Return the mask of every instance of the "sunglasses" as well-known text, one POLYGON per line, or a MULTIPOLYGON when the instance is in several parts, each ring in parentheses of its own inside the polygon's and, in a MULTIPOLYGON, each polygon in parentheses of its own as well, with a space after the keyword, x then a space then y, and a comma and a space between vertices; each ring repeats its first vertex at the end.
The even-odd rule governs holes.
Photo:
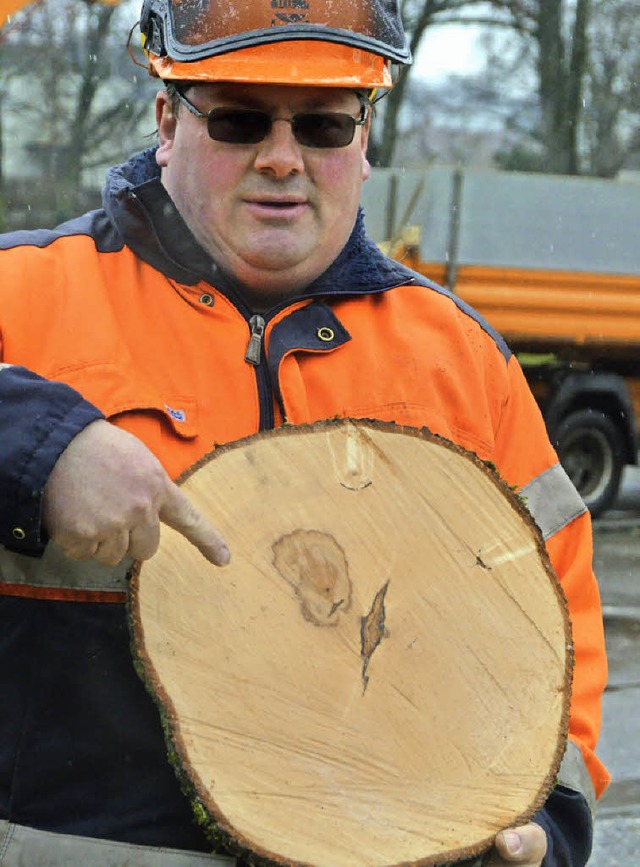
POLYGON ((356 126, 364 126, 368 115, 368 104, 364 103, 361 107, 360 118, 355 118, 347 113, 333 112, 317 112, 299 113, 290 118, 276 118, 263 111, 254 109, 215 108, 207 113, 200 112, 176 87, 175 91, 180 102, 195 116, 207 120, 208 135, 213 140, 226 143, 247 145, 261 143, 269 134, 275 120, 283 120, 291 124, 293 135, 300 145, 313 148, 338 148, 345 147, 353 141, 356 126))

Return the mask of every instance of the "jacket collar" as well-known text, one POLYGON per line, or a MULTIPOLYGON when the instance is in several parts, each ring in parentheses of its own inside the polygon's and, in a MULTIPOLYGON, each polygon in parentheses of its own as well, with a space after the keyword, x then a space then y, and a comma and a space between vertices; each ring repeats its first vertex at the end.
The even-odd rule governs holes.
MULTIPOLYGON (((110 169, 103 193, 103 206, 129 247, 142 259, 171 278, 186 285, 194 285, 202 280, 232 295, 242 294, 242 287, 221 269, 199 244, 185 223, 160 180, 160 171, 155 159, 155 147, 138 154, 125 163, 110 169)), ((299 297, 365 294, 381 292, 413 281, 417 275, 383 254, 366 233, 363 213, 360 208, 351 236, 335 261, 299 297)))

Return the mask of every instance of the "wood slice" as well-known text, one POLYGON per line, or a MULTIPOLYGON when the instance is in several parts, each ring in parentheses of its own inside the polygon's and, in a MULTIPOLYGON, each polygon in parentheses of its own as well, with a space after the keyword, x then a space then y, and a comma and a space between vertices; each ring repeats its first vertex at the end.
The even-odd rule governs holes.
POLYGON ((157 555, 134 572, 129 606, 135 647, 147 682, 159 703, 171 744, 199 811, 228 839, 272 863, 321 867, 377 867, 442 864, 483 853, 501 828, 526 821, 545 802, 560 763, 566 739, 572 663, 570 628, 566 603, 535 524, 515 494, 477 457, 430 433, 383 423, 344 420, 275 430, 217 450, 181 482, 186 493, 223 533, 232 551, 232 563, 222 571, 210 565, 182 536, 165 527, 157 555))

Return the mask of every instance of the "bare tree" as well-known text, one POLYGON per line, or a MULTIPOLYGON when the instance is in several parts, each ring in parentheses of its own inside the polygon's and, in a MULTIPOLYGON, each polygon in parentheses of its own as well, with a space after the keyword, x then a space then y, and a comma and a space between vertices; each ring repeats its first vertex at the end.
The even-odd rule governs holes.
MULTIPOLYGON (((4 167, 4 116, 7 109, 6 86, 10 66, 8 59, 6 44, 12 35, 28 26, 30 18, 28 12, 7 21, 4 26, 0 28, 0 232, 5 228, 7 217, 7 206, 6 183, 4 167)), ((39 0, 34 0, 34 5, 33 9, 39 0)))
POLYGON ((524 54, 533 58, 537 95, 540 113, 539 127, 536 133, 543 147, 543 161, 546 171, 567 174, 579 173, 580 167, 578 140, 583 111, 585 79, 588 66, 589 46, 589 24, 592 7, 592 0, 495 0, 494 5, 507 15, 512 29, 524 47, 524 54))
POLYGON ((590 31, 590 59, 586 81, 586 107, 582 135, 585 154, 586 170, 591 174, 606 177, 614 176, 622 167, 630 152, 640 150, 640 18, 635 0, 602 0, 594 7, 590 31))
POLYGON ((536 4, 535 35, 538 45, 538 65, 539 91, 543 133, 549 171, 568 174, 579 173, 578 133, 583 105, 584 81, 588 56, 588 43, 587 28, 589 19, 591 0, 577 0, 572 17, 561 0, 541 0, 536 4))
MULTIPOLYGON (((640 21, 635 0, 600 0, 599 4, 586 0, 508 0, 499 5, 509 16, 514 33, 519 37, 512 45, 500 74, 508 80, 516 69, 530 69, 538 106, 538 118, 510 153, 501 155, 499 162, 504 166, 571 174, 614 175, 624 163, 627 153, 640 143, 640 21), (516 57, 513 45, 521 46, 516 57)), ((491 63, 501 65, 494 55, 491 63)))
MULTIPOLYGON (((406 0, 401 10, 414 55, 429 27, 454 22, 486 25, 499 33, 500 54, 488 55, 485 77, 494 90, 494 102, 501 97, 513 110, 505 119, 507 134, 514 144, 500 159, 503 166, 568 174, 591 173, 610 175, 620 167, 632 142, 640 142, 640 125, 634 120, 639 104, 640 24, 634 0, 602 0, 598 5, 589 0, 489 0, 483 3, 470 0, 406 0), (514 100, 502 82, 510 83, 523 69, 528 70, 528 84, 535 98, 514 100)), ((399 135, 401 113, 406 119, 409 76, 405 73, 383 103, 381 133, 373 140, 369 155, 373 164, 390 165, 399 135)), ((477 99, 477 88, 470 100, 477 99)))
MULTIPOLYGON (((27 155, 31 175, 37 171, 41 176, 37 185, 29 184, 29 196, 33 198, 31 213, 33 222, 38 224, 58 222, 99 201, 96 189, 101 184, 91 176, 103 174, 103 167, 128 155, 129 143, 144 144, 138 131, 143 117, 148 118, 154 86, 146 73, 136 69, 126 49, 126 35, 132 19, 135 0, 125 0, 120 6, 95 3, 91 0, 42 0, 28 11, 28 24, 9 33, 0 48, 3 53, 2 74, 11 85, 5 89, 5 109, 21 120, 20 143, 27 155)), ((16 182, 11 205, 23 224, 32 222, 24 208, 24 186, 16 182)), ((149 132, 154 130, 150 119, 149 132)), ((8 188, 6 175, 3 187, 8 188)))
MULTIPOLYGON (((505 26, 507 19, 495 11, 487 0, 405 0, 401 4, 401 13, 411 52, 415 56, 428 28, 449 24, 483 24, 489 26, 505 26)), ((369 150, 369 157, 372 164, 383 166, 391 165, 399 132, 400 113, 405 101, 410 74, 410 70, 404 70, 394 87, 382 103, 380 133, 374 131, 369 150)))

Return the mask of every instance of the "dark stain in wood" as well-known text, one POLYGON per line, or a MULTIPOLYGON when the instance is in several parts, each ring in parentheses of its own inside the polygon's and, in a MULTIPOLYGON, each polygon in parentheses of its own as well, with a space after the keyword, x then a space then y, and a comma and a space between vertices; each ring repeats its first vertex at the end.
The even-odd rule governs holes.
POLYGON ((320 531, 299 529, 278 539, 272 546, 274 567, 292 588, 300 604, 301 611, 305 619, 318 626, 335 626, 339 621, 340 613, 349 610, 351 603, 352 587, 345 553, 332 535, 320 531))

